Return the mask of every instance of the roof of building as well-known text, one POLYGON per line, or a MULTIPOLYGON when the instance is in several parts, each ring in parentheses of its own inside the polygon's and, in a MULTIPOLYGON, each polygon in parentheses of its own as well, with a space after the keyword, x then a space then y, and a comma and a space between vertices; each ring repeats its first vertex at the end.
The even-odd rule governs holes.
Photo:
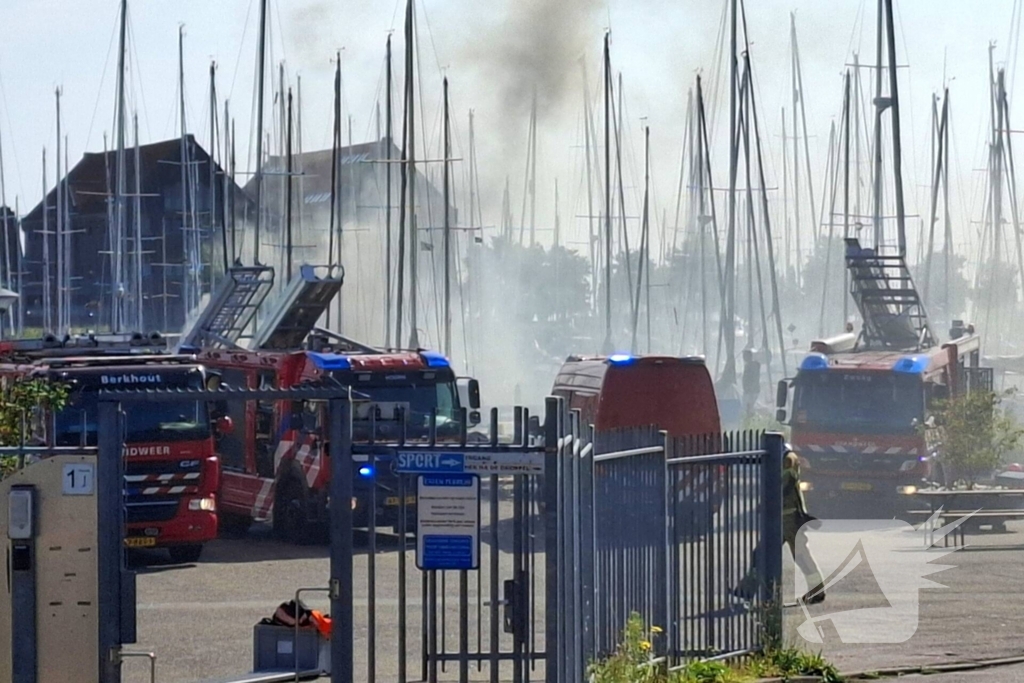
MULTIPOLYGON (((109 150, 105 152, 86 152, 65 177, 70 186, 73 210, 80 214, 106 212, 106 201, 116 182, 117 150, 109 150)), ((141 194, 153 193, 164 184, 177 181, 180 177, 181 138, 174 138, 138 146, 138 155, 140 168, 141 194)), ((205 165, 210 162, 210 156, 190 133, 186 139, 192 161, 202 164, 203 176, 210 171, 205 165)), ((132 147, 125 150, 125 168, 127 192, 134 194, 136 190, 134 184, 136 149, 132 147)), ((42 220, 42 201, 23 218, 29 222, 42 220)), ((56 203, 56 187, 47 193, 47 204, 52 208, 56 203)), ((223 176, 223 170, 214 161, 214 169, 218 176, 223 176)), ((240 198, 243 194, 241 189, 236 186, 240 198)))

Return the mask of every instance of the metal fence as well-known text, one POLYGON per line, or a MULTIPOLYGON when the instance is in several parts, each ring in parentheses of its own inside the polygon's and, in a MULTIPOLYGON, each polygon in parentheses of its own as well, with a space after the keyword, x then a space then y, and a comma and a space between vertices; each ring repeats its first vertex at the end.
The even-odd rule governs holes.
POLYGON ((746 432, 687 439, 673 439, 652 427, 582 435, 577 414, 569 414, 567 434, 559 444, 559 586, 557 610, 559 641, 559 680, 583 680, 587 664, 613 652, 632 613, 638 614, 646 624, 662 630, 653 641, 654 651, 675 666, 693 658, 736 656, 762 648, 765 612, 782 608, 772 597, 781 579, 781 472, 783 443, 780 435, 746 432), (732 592, 748 573, 757 589, 753 602, 739 601, 732 592))
POLYGON ((455 438, 440 439, 435 418, 424 442, 352 442, 352 406, 342 389, 309 389, 282 391, 148 391, 103 393, 99 407, 97 471, 100 681, 118 683, 124 644, 135 642, 135 581, 125 562, 123 418, 118 405, 139 401, 204 400, 327 401, 329 408, 330 501, 357 501, 359 489, 356 473, 364 463, 370 474, 388 467, 395 490, 373 485, 366 537, 356 535, 356 505, 330 505, 330 563, 324 585, 334 622, 331 644, 332 680, 492 680, 568 682, 585 680, 587 664, 614 650, 624 626, 633 612, 665 632, 654 644, 673 665, 692 658, 738 654, 760 648, 762 635, 755 615, 770 605, 762 592, 752 607, 738 604, 729 593, 751 566, 770 590, 781 576, 781 436, 746 433, 679 441, 651 428, 596 434, 557 398, 547 399, 542 440, 528 438, 530 417, 525 410, 515 411, 512 443, 499 443, 497 413, 472 445, 464 414, 455 438), (475 567, 437 570, 421 565, 423 536, 412 535, 423 520, 422 477, 454 472, 475 479, 475 567), (408 463, 421 456, 441 468, 410 469, 408 463), (378 516, 393 496, 399 514, 387 519, 378 516), (387 542, 375 532, 387 525, 394 533, 387 542), (460 463, 458 470, 446 469, 448 459, 460 463))

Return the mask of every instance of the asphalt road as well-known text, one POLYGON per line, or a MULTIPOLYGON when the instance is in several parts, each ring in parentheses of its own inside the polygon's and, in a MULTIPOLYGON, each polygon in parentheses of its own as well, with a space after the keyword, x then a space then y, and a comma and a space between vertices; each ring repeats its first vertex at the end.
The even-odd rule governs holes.
MULTIPOLYGON (((131 649, 155 651, 158 657, 157 672, 159 682, 196 681, 220 678, 252 669, 252 626, 303 587, 324 587, 329 566, 326 547, 300 547, 276 542, 265 527, 258 527, 243 539, 223 540, 210 544, 199 564, 173 567, 159 554, 147 555, 150 566, 138 568, 138 644, 131 649)), ((921 589, 918 629, 905 643, 860 645, 840 642, 835 632, 826 628, 824 644, 805 643, 796 630, 806 617, 799 608, 787 608, 785 620, 787 640, 808 650, 820 650, 844 672, 1010 656, 1024 651, 1024 522, 1010 524, 1007 534, 984 533, 967 535, 968 547, 940 560, 951 567, 929 578, 947 587, 921 589)), ((364 536, 355 564, 356 664, 358 677, 364 679, 373 642, 379 681, 398 681, 399 581, 399 553, 395 536, 381 536, 375 558, 376 626, 370 638, 369 557, 364 536)), ((466 587, 471 647, 487 647, 490 617, 492 548, 498 565, 497 580, 502 581, 512 573, 510 502, 502 500, 497 545, 489 535, 489 514, 485 505, 481 571, 469 574, 466 587)), ((407 627, 409 633, 407 669, 409 680, 421 679, 419 625, 423 617, 422 587, 411 547, 406 553, 408 583, 407 627)), ((879 605, 878 586, 854 575, 831 590, 825 604, 811 608, 811 617, 879 605)), ((437 639, 453 649, 458 632, 460 586, 458 573, 449 573, 436 589, 445 599, 437 608, 445 618, 437 639)), ((946 674, 927 677, 927 681, 1013 681, 1014 668, 976 674, 946 674)), ((148 681, 144 662, 130 659, 125 665, 125 683, 148 681)), ((314 593, 307 601, 326 610, 326 598, 314 593)), ((473 680, 486 680, 488 669, 479 670, 471 668, 473 680)), ((543 603, 543 582, 536 583, 538 609, 543 603)), ((448 680, 456 679, 456 670, 452 666, 439 677, 448 680)), ((503 649, 510 648, 510 639, 503 634, 499 640, 503 649)), ((785 552, 787 576, 792 576, 792 563, 785 552)))
MULTIPOLYGON (((174 567, 159 550, 138 556, 138 643, 130 649, 156 652, 158 682, 203 681, 248 672, 253 668, 253 625, 272 614, 279 604, 293 598, 298 588, 323 588, 329 580, 328 547, 287 545, 273 539, 268 527, 259 525, 242 539, 222 539, 208 545, 199 564, 174 567)), ((421 638, 425 590, 439 596, 435 609, 442 617, 437 630, 438 645, 452 652, 457 646, 460 606, 465 604, 471 650, 488 651, 492 597, 500 624, 502 581, 513 576, 511 501, 503 497, 499 506, 499 523, 492 528, 486 495, 482 513, 481 571, 466 573, 465 602, 460 601, 460 572, 445 572, 434 587, 425 587, 415 564, 415 550, 411 539, 405 552, 407 660, 408 680, 421 680, 421 638), (491 586, 492 562, 497 563, 496 582, 491 586)), ((359 532, 354 566, 355 660, 357 679, 365 680, 372 654, 379 681, 397 681, 400 663, 397 655, 402 621, 399 598, 401 580, 399 542, 395 535, 378 534, 372 573, 367 535, 359 532), (376 577, 372 611, 369 577, 376 577), (376 615, 371 637, 370 614, 376 615)), ((125 665, 125 683, 149 680, 145 660, 129 660, 125 665)), ((313 608, 330 612, 325 592, 305 594, 302 599, 313 608)), ((504 650, 511 650, 511 637, 502 633, 498 645, 504 650)), ((457 668, 450 666, 439 674, 443 680, 457 676, 457 668)), ((543 603, 543 582, 538 580, 533 600, 543 603)), ((538 620, 535 625, 538 647, 542 641, 542 623, 538 620)), ((537 572, 543 574, 543 554, 535 557, 537 572)), ((535 529, 523 528, 524 535, 541 540, 535 529)), ((480 674, 473 666, 474 676, 486 680, 486 666, 480 674)))

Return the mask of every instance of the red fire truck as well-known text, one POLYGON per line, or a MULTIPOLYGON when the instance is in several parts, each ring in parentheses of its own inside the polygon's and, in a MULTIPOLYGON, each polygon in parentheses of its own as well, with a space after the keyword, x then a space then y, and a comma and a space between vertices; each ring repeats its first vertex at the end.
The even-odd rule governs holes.
POLYGON ((992 370, 980 367, 981 340, 972 327, 955 320, 950 331, 951 342, 940 344, 935 338, 902 256, 886 256, 861 247, 856 239, 847 239, 847 268, 850 272, 851 294, 863 318, 863 329, 812 343, 810 353, 802 360, 795 378, 780 381, 776 400, 779 420, 792 426, 791 442, 803 464, 802 482, 812 514, 823 517, 890 518, 914 507, 911 494, 924 484, 943 479, 939 464, 928 449, 928 418, 938 402, 979 387, 991 388, 992 370))
MULTIPOLYGON (((936 403, 975 386, 985 376, 979 372, 980 337, 969 333, 943 345, 918 352, 840 350, 853 344, 853 334, 814 343, 792 382, 793 400, 788 416, 792 445, 806 466, 802 474, 809 504, 815 515, 837 517, 892 516, 906 511, 912 500, 908 495, 926 482, 942 480, 942 473, 927 446, 926 432, 922 429, 936 403)), ((779 406, 786 409, 789 387, 783 384, 779 393, 779 406)))
MULTIPOLYGON (((174 402, 134 402, 125 404, 125 426, 127 546, 137 548, 167 547, 174 562, 193 562, 199 560, 204 543, 217 537, 216 493, 219 483, 219 467, 206 402, 183 400, 174 402)), ((59 446, 97 446, 98 392, 103 389, 202 388, 205 383, 205 369, 191 356, 173 356, 159 351, 163 340, 135 337, 114 339, 24 340, 0 342, 0 378, 43 377, 71 386, 69 404, 54 416, 37 416, 33 426, 35 443, 59 446)), ((220 428, 230 429, 225 420, 220 428)))
MULTIPOLYGON (((200 357, 203 363, 218 374, 222 383, 232 389, 281 389, 332 381, 352 388, 354 398, 368 399, 354 403, 353 438, 359 442, 374 437, 375 441, 397 441, 403 429, 406 440, 426 439, 435 414, 437 439, 459 438, 461 405, 454 372, 445 356, 429 351, 381 353, 364 348, 355 352, 206 350, 200 357)), ((281 539, 308 543, 323 535, 327 521, 327 497, 329 473, 326 408, 321 402, 249 401, 224 404, 218 408, 240 427, 220 438, 218 446, 223 468, 218 507, 223 527, 240 533, 254 521, 272 520, 275 533, 281 539)), ((411 491, 403 504, 398 494, 398 479, 385 462, 379 460, 374 468, 367 462, 355 462, 353 508, 356 526, 368 526, 373 490, 376 486, 376 524, 398 528, 400 508, 414 515, 416 498, 411 491)), ((478 388, 471 381, 470 408, 478 408, 478 388)))

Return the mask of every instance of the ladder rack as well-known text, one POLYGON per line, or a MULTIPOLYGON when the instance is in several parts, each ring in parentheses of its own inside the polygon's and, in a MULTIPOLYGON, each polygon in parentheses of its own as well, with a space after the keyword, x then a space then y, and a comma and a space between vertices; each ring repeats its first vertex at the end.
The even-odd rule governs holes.
POLYGON ((179 348, 187 346, 202 348, 238 348, 238 341, 244 336, 246 329, 254 319, 259 308, 271 290, 274 280, 274 269, 269 266, 235 266, 228 269, 211 296, 210 300, 188 331, 183 334, 179 342, 179 348))
POLYGON ((342 266, 317 266, 305 264, 300 267, 299 272, 286 287, 253 336, 250 345, 251 349, 284 351, 301 349, 307 337, 316 327, 317 323, 327 310, 331 302, 342 288, 344 273, 342 266))
POLYGON ((926 349, 936 345, 936 339, 930 328, 926 311, 903 256, 878 254, 874 249, 862 248, 857 238, 846 238, 846 264, 850 277, 850 291, 864 322, 861 338, 866 347, 906 350, 926 349))

